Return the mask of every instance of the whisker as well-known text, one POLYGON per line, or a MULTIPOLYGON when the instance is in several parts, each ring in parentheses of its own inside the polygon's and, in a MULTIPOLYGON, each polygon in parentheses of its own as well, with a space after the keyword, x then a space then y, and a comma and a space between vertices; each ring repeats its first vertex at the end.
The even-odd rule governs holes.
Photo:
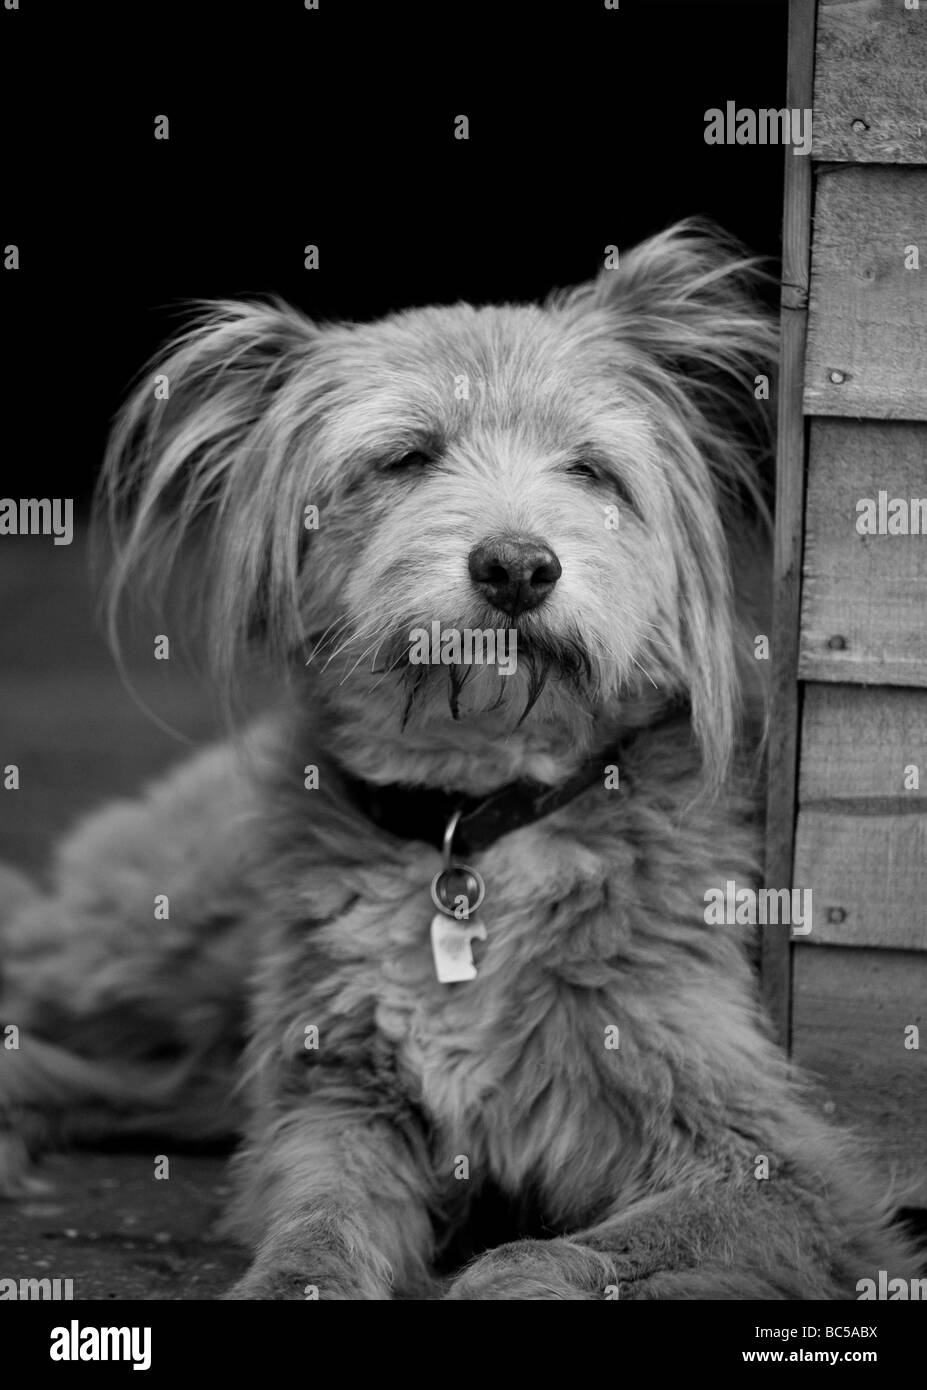
POLYGON ((351 620, 351 615, 344 615, 334 620, 323 632, 315 644, 305 664, 308 666, 316 656, 320 654, 328 641, 334 640, 335 634, 338 629, 343 629, 351 620))
MULTIPOLYGON (((405 624, 397 623, 384 634, 380 634, 360 655, 343 678, 339 684, 343 684, 353 673, 368 654, 372 652, 378 652, 383 643, 395 632, 400 632, 405 624)), ((396 662, 400 661, 405 653, 401 653, 396 662)))

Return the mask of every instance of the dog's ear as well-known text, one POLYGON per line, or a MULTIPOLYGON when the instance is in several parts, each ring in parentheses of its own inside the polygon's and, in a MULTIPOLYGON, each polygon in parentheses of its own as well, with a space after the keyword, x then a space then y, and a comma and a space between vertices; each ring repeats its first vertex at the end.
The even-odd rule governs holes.
POLYGON ((604 271, 584 293, 582 307, 602 319, 629 369, 630 380, 657 424, 666 466, 665 488, 673 506, 666 508, 678 584, 679 630, 674 663, 689 689, 694 725, 712 781, 721 781, 731 756, 740 694, 728 537, 751 526, 769 524, 774 416, 773 382, 778 339, 771 312, 760 303, 760 284, 774 284, 742 248, 711 225, 692 218, 648 240, 621 257, 618 268, 604 271))
POLYGON ((670 390, 669 404, 683 408, 686 423, 711 469, 724 516, 751 504, 762 513, 771 497, 768 460, 775 410, 772 386, 778 350, 778 336, 773 315, 760 299, 760 290, 775 287, 775 280, 763 271, 761 262, 709 221, 693 218, 682 221, 623 254, 616 269, 603 271, 593 284, 587 305, 607 312, 619 341, 636 355, 647 380, 658 392, 670 390))
POLYGON ((280 303, 223 302, 202 306, 192 326, 149 365, 113 426, 98 492, 98 518, 105 521, 115 556, 108 593, 110 631, 115 640, 116 608, 128 588, 138 584, 157 603, 194 530, 199 554, 190 597, 200 610, 210 667, 221 682, 227 680, 256 629, 282 650, 299 642, 298 565, 307 534, 305 508, 320 501, 313 493, 313 443, 332 381, 320 347, 326 335, 300 314, 280 303))

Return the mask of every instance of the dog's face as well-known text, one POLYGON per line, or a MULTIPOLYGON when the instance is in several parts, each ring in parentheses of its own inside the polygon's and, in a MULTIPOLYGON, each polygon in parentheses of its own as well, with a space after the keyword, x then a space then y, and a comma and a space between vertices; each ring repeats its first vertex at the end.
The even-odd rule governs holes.
POLYGON ((429 308, 402 313, 370 325, 317 328, 286 307, 230 305, 215 311, 156 368, 170 381, 171 398, 159 405, 143 385, 115 432, 107 475, 112 496, 132 490, 135 520, 120 565, 121 581, 145 558, 162 573, 190 525, 207 519, 209 611, 217 667, 228 668, 241 639, 257 630, 292 662, 312 664, 330 705, 348 720, 363 708, 415 739, 462 720, 505 736, 525 721, 583 735, 623 702, 686 695, 709 756, 724 760, 735 698, 725 492, 752 482, 741 419, 753 409, 753 381, 771 348, 771 333, 741 289, 742 264, 711 240, 681 228, 647 243, 596 282, 539 306, 429 308))
POLYGON ((676 599, 673 523, 676 514, 654 422, 632 389, 621 390, 619 355, 605 325, 589 316, 536 308, 474 309, 464 306, 411 312, 350 334, 342 344, 344 377, 317 438, 317 475, 323 499, 318 533, 309 544, 304 569, 306 623, 315 637, 313 658, 341 678, 388 687, 409 725, 494 714, 500 727, 512 727, 531 706, 535 718, 544 719, 561 703, 593 705, 648 678, 648 671, 663 664, 653 653, 676 599), (424 631, 433 659, 416 661, 412 633, 424 631), (435 622, 448 658, 454 658, 454 634, 461 634, 460 660, 442 659, 432 640, 435 622), (492 640, 471 639, 468 660, 463 634, 486 633, 492 640))

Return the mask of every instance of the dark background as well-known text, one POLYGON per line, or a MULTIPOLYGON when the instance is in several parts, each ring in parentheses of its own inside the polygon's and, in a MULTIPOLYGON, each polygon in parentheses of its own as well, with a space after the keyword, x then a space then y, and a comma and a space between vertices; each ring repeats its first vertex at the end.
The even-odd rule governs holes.
POLYGON ((182 319, 185 299, 277 293, 320 318, 370 318, 401 306, 433 301, 531 299, 594 274, 609 242, 625 248, 683 215, 707 213, 763 255, 779 255, 783 159, 794 156, 778 147, 707 146, 703 112, 726 103, 779 107, 785 103, 785 0, 667 3, 662 0, 622 0, 616 12, 597 0, 476 3, 326 0, 312 13, 298 0, 266 0, 236 11, 226 4, 162 1, 157 5, 25 5, 20 12, 0 11, 5 117, 1 244, 18 243, 22 269, 0 276, 6 349, 3 495, 89 497, 111 418, 132 378, 182 319), (320 246, 320 270, 302 268, 306 243, 320 246), (470 141, 453 138, 454 116, 470 116, 470 141), (154 117, 170 117, 170 141, 154 140, 154 117))

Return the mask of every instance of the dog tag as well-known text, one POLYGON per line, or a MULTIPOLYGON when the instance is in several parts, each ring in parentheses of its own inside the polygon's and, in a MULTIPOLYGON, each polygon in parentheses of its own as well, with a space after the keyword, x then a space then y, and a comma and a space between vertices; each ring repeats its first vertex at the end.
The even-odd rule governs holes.
POLYGON ((444 832, 443 847, 444 868, 433 877, 430 896, 438 912, 432 919, 430 936, 436 975, 440 984, 473 980, 478 975, 470 944, 473 939, 486 940, 487 934, 484 924, 473 922, 471 916, 481 905, 485 896, 485 884, 478 871, 453 859, 453 838, 461 813, 458 809, 451 817, 444 832))
POLYGON ((472 953, 471 943, 473 939, 486 940, 487 934, 484 924, 464 919, 458 920, 439 912, 431 920, 431 942, 436 973, 439 983, 449 983, 467 981, 476 978, 477 972, 472 953))

